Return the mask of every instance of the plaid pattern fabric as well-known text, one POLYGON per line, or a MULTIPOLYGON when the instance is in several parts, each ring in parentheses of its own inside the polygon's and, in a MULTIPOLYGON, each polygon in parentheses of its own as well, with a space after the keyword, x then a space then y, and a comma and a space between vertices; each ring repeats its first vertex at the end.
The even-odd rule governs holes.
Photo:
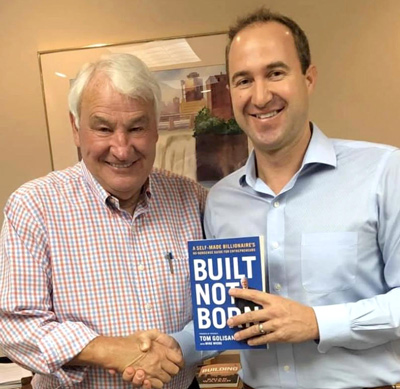
MULTIPOLYGON (((110 336, 125 336, 137 330, 157 328, 166 333, 179 332, 192 318, 186 240, 203 238, 201 219, 207 192, 195 182, 168 172, 153 170, 133 216, 120 209, 118 200, 109 195, 90 174, 82 162, 73 167, 25 184, 11 196, 5 208, 5 218, 1 238, 0 265, 0 341, 7 354, 24 366, 38 373, 34 380, 34 388, 54 388, 74 385, 78 388, 97 388, 132 387, 120 379, 119 375, 113 376, 99 368, 62 367, 99 334, 110 336), (173 273, 166 257, 171 252, 173 273)), ((194 376, 194 368, 186 368, 164 388, 188 388, 194 376)))

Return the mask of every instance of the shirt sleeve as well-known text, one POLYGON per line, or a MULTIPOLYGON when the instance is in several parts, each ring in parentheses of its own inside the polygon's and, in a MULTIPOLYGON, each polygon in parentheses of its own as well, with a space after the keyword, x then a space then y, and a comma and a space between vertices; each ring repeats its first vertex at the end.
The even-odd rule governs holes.
POLYGON ((365 299, 356 302, 326 306, 313 307, 317 318, 320 334, 320 339, 318 347, 320 352, 325 353, 333 347, 343 347, 358 350, 374 347, 400 338, 400 274, 399 270, 400 266, 400 203, 398 194, 400 186, 400 151, 396 150, 389 155, 381 171, 374 200, 377 214, 377 242, 381 251, 384 280, 388 289, 387 293, 378 295, 365 299))
POLYGON ((219 351, 209 350, 197 351, 195 347, 194 328, 193 321, 190 321, 181 331, 171 334, 171 335, 178 343, 180 345, 184 360, 186 365, 190 366, 199 364, 202 361, 206 359, 211 358, 219 354, 219 351))
POLYGON ((4 222, 0 239, 0 344, 6 354, 17 363, 34 372, 47 375, 52 375, 57 378, 62 386, 70 386, 83 380, 86 367, 65 367, 64 365, 80 352, 86 345, 98 335, 82 323, 69 321, 59 323, 53 308, 51 257, 47 242, 45 224, 39 209, 26 204, 14 195, 6 205, 4 222))

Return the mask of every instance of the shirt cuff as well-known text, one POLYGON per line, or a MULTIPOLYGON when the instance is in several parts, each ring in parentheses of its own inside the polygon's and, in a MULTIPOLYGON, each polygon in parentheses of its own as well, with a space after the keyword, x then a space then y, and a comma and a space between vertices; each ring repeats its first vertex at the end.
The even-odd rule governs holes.
POLYGON ((55 327, 41 339, 38 345, 47 364, 50 374, 56 376, 62 386, 70 386, 83 380, 87 367, 77 367, 73 366, 67 367, 63 366, 72 359, 84 349, 88 343, 99 335, 82 323, 68 321, 60 324, 55 327))
POLYGON ((313 307, 317 320, 320 336, 318 346, 318 351, 322 353, 326 353, 333 347, 343 347, 351 341, 351 328, 349 314, 345 304, 341 304, 339 305, 334 305, 313 307))
POLYGON ((216 356, 220 351, 209 350, 199 351, 196 350, 195 345, 194 332, 193 321, 191 321, 180 331, 169 335, 177 341, 180 346, 186 366, 196 365, 200 364, 204 360, 216 356))

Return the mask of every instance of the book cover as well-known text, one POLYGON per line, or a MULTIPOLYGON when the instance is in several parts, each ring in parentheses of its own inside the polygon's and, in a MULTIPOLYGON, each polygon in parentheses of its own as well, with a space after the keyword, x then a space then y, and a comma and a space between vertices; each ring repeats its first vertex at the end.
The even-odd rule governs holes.
POLYGON ((197 378, 200 388, 212 388, 216 387, 221 388, 230 388, 228 387, 236 388, 239 384, 240 379, 239 378, 240 363, 222 363, 220 364, 214 364, 203 366, 201 367, 199 372, 197 378))
POLYGON ((193 316, 196 346, 196 350, 226 350, 263 348, 267 346, 249 346, 245 341, 239 342, 233 339, 234 333, 242 328, 229 328, 226 324, 227 319, 232 316, 260 308, 252 302, 240 299, 235 299, 229 295, 229 289, 244 287, 266 291, 266 283, 263 236, 199 240, 188 242, 193 310, 193 316))

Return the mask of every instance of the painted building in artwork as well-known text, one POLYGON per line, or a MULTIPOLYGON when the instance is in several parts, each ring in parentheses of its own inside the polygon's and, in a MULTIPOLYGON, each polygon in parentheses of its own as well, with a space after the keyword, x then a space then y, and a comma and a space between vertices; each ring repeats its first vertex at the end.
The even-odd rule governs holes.
POLYGON ((193 120, 196 113, 200 110, 207 105, 207 103, 204 97, 204 87, 203 80, 197 72, 192 72, 187 75, 186 80, 181 80, 182 90, 182 99, 180 109, 181 114, 191 115, 191 121, 190 125, 193 126, 193 120))
POLYGON ((200 74, 196 72, 192 72, 187 75, 186 81, 185 79, 184 82, 184 99, 186 102, 202 100, 203 98, 203 79, 198 75, 200 74))
POLYGON ((227 120, 233 117, 230 95, 227 88, 228 80, 227 75, 222 73, 214 75, 208 77, 204 86, 204 81, 198 72, 189 72, 185 79, 180 81, 181 87, 181 97, 174 97, 172 101, 162 103, 161 118, 159 128, 170 130, 181 128, 193 128, 195 115, 204 107, 208 107, 213 115, 221 118, 227 120))
POLYGON ((206 90, 210 92, 207 93, 207 106, 210 110, 213 115, 221 118, 227 120, 233 117, 233 113, 232 109, 230 96, 229 91, 227 87, 228 83, 228 75, 220 73, 222 74, 210 76, 206 81, 206 90))

